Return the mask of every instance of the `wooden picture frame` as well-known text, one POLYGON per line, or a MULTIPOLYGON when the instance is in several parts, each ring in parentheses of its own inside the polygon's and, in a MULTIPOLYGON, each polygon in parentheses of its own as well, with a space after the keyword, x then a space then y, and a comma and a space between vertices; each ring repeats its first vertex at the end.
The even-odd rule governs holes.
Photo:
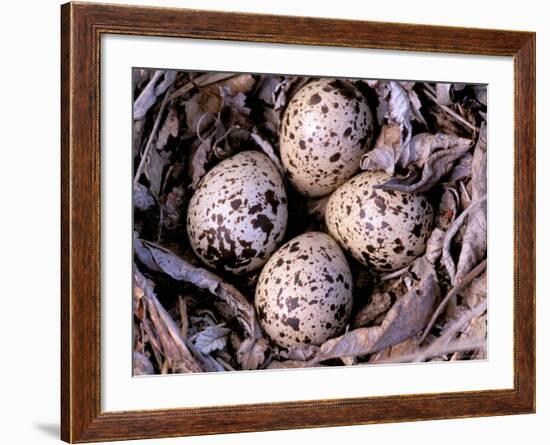
POLYGON ((144 7, 70 3, 62 5, 61 88, 62 129, 61 190, 61 270, 61 325, 62 331, 61 354, 61 437, 68 442, 84 442, 330 426, 529 413, 535 412, 535 33, 524 32, 280 16, 144 7), (515 79, 514 298, 514 389, 327 400, 128 412, 102 412, 100 401, 100 133, 100 38, 104 33, 312 45, 506 56, 514 57, 515 79))

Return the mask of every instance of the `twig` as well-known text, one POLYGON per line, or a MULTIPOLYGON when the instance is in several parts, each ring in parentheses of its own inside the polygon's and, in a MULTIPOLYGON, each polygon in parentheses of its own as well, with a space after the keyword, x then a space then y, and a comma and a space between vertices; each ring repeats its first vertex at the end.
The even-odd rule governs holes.
POLYGON ((469 194, 467 190, 465 185, 464 185, 463 181, 458 181, 459 187, 460 185, 461 190, 465 195, 468 201, 468 205, 471 203, 472 199, 469 194))
POLYGON ((235 371, 235 369, 229 364, 219 357, 215 357, 215 360, 228 371, 235 371))
POLYGON ((439 316, 442 312, 449 300, 458 294, 462 290, 486 269, 487 261, 486 258, 467 274, 464 277, 456 286, 454 286, 441 302, 429 321, 419 342, 420 345, 423 342, 439 316))
POLYGON ((429 90, 428 86, 425 85, 425 92, 428 97, 438 106, 445 112, 454 118, 459 122, 468 128, 476 133, 480 130, 475 126, 467 121, 461 116, 448 107, 439 103, 435 95, 429 90))
POLYGON ((403 268, 393 272, 387 274, 380 277, 379 280, 382 281, 386 281, 394 278, 399 277, 408 270, 409 266, 407 266, 403 268))
POLYGON ((169 96, 172 89, 171 85, 166 92, 162 102, 154 124, 153 128, 149 137, 142 156, 135 175, 133 184, 137 184, 143 172, 152 144, 153 140, 154 140, 159 127, 161 118, 167 105, 169 101, 169 96))
POLYGON ((147 319, 143 318, 142 324, 148 340, 151 345, 151 349, 152 349, 159 369, 162 368, 163 361, 162 358, 164 355, 162 348, 147 319))

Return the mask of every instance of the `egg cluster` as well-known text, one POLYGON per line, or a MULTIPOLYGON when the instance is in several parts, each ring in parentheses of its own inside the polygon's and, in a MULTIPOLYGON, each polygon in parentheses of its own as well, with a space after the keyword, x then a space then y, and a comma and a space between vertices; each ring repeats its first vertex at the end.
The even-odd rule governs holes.
POLYGON ((320 80, 308 83, 295 94, 284 113, 280 131, 280 152, 284 173, 284 178, 269 157, 257 151, 244 151, 220 162, 204 176, 189 203, 187 211, 187 231, 190 244, 197 257, 209 267, 239 275, 261 270, 255 290, 255 305, 260 325, 274 343, 286 349, 309 344, 318 345, 342 332, 349 320, 353 303, 353 281, 345 251, 372 272, 391 271, 404 267, 424 252, 431 228, 434 211, 428 199, 424 195, 381 190, 375 186, 388 180, 387 174, 376 172, 358 172, 361 156, 373 146, 373 119, 368 103, 360 91, 349 83, 336 80, 320 80), (289 240, 281 247, 288 222, 288 204, 284 180, 306 198, 330 195, 325 214, 326 232, 307 232, 289 240))

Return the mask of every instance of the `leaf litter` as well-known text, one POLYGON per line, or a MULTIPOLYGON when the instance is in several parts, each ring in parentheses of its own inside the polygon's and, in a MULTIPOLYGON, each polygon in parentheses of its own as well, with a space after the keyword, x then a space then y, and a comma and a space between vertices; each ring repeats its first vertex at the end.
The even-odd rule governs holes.
MULTIPOLYGON (((238 278, 205 268, 191 252, 185 229, 187 202, 205 174, 223 159, 244 150, 262 150, 282 173, 278 135, 283 112, 295 93, 313 78, 294 76, 136 69, 133 76, 134 232, 134 375, 290 368, 424 361, 485 359, 486 355, 487 167, 486 86, 452 83, 348 79, 367 97, 378 125, 375 145, 361 158, 361 169, 386 172, 392 177, 378 187, 408 193, 427 193, 436 210, 433 229, 424 254, 403 269, 384 275, 372 273, 350 258, 354 282, 354 310, 345 331, 318 346, 306 345, 288 350, 274 345, 262 331, 253 306, 254 290, 259 271, 238 278)), ((294 192, 290 183, 285 181, 291 201, 286 239, 308 230, 324 230, 324 214, 327 198, 307 199, 294 192)))

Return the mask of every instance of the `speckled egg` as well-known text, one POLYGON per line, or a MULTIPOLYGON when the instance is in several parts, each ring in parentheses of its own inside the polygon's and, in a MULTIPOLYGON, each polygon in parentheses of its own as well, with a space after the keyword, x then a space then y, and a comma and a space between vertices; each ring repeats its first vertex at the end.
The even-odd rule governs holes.
POLYGON ((352 278, 346 258, 337 243, 329 235, 319 232, 309 232, 298 236, 285 244, 272 256, 264 267, 259 277, 255 293, 255 305, 261 326, 266 334, 278 345, 287 348, 308 344, 318 345, 341 332, 348 320, 352 306, 352 278))
POLYGON ((329 194, 357 172, 362 155, 371 148, 373 136, 373 118, 367 102, 359 90, 347 82, 336 80, 324 79, 308 83, 298 91, 288 105, 283 116, 280 134, 280 154, 287 176, 295 188, 302 194, 309 197, 317 197, 329 194))
POLYGON ((364 172, 357 175, 336 190, 331 196, 328 202, 325 215, 327 228, 331 235, 361 263, 378 271, 391 271, 404 267, 425 251, 426 243, 431 231, 434 214, 432 206, 424 195, 381 190, 372 187, 388 180, 389 176, 382 172, 364 172))
POLYGON ((286 193, 282 179, 274 164, 265 154, 255 151, 245 151, 224 160, 215 166, 203 177, 189 203, 187 213, 187 232, 191 247, 197 256, 208 266, 238 274, 250 272, 262 266, 281 242, 286 229, 288 212, 286 193))

